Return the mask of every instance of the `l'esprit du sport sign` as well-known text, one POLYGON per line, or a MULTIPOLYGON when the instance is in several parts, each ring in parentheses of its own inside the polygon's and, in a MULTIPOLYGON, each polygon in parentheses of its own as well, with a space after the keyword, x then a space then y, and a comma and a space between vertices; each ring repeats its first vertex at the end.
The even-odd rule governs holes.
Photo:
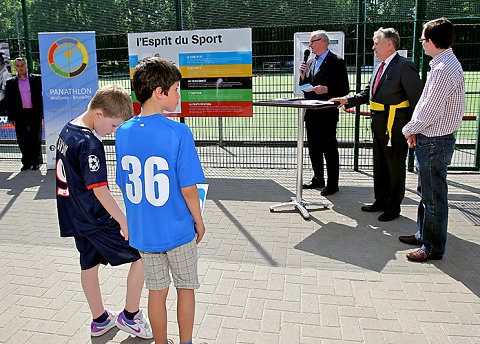
MULTIPOLYGON (((182 74, 182 80, 180 84, 181 99, 177 108, 173 113, 165 114, 169 116, 222 117, 248 117, 253 115, 252 100, 252 51, 251 28, 231 29, 179 31, 128 34, 128 39, 130 78, 134 77, 133 72, 138 61, 146 57, 155 56, 163 58, 175 64, 180 70, 182 74)), ((132 89, 132 96, 136 115, 140 112, 140 106, 132 89)))

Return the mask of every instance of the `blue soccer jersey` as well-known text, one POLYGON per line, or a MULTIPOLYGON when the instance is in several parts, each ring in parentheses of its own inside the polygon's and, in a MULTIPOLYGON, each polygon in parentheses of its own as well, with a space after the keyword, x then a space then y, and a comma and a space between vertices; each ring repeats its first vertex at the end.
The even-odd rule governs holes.
POLYGON ((101 228, 119 228, 118 224, 105 209, 97 199, 92 189, 99 186, 108 185, 105 155, 103 145, 99 139, 87 128, 67 123, 60 133, 57 143, 56 160, 56 193, 58 214, 61 236, 83 236, 92 233, 101 228))
POLYGON ((116 132, 116 145, 117 167, 116 182, 122 190, 126 207, 130 245, 141 251, 150 252, 161 252, 169 250, 189 242, 195 238, 194 221, 181 192, 181 188, 191 186, 201 182, 205 179, 195 147, 193 136, 189 128, 184 124, 172 121, 159 114, 149 116, 137 116, 121 125, 116 132))

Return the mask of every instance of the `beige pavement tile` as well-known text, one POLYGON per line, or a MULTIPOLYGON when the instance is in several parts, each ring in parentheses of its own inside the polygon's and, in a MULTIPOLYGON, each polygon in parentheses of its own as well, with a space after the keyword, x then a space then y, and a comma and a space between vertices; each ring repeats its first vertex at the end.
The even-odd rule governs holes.
MULTIPOLYGON (((271 213, 268 206, 287 200, 295 190, 295 177, 291 170, 271 171, 209 168, 204 172, 212 182, 204 218, 208 232, 199 247, 199 271, 201 286, 196 292, 196 311, 194 340, 211 344, 262 343, 299 343, 303 344, 340 343, 405 343, 419 341, 429 343, 480 343, 480 271, 478 267, 480 248, 480 230, 468 222, 458 210, 451 209, 447 250, 444 260, 423 264, 408 263, 404 254, 414 248, 398 242, 398 235, 411 234, 415 227, 417 195, 408 190, 415 190, 416 175, 407 172, 407 196, 402 207, 402 217, 389 223, 379 223, 373 215, 361 213, 360 206, 372 201, 372 175, 341 170, 341 192, 328 199, 329 209, 312 212, 312 221, 306 221, 293 209, 271 213)), ((0 324, 0 343, 92 343, 144 343, 121 331, 112 330, 99 340, 91 340, 89 329, 91 315, 81 287, 77 252, 72 238, 59 238, 54 196, 35 197, 43 187, 54 189, 53 179, 47 176, 41 187, 16 179, 12 183, 18 183, 15 197, 0 187, 0 204, 10 204, 0 223, 0 316, 11 321, 0 324), (37 231, 31 231, 31 222, 37 223, 37 231)), ((117 311, 122 309, 125 301, 125 282, 128 266, 101 268, 100 277, 106 306, 117 311)), ((457 197, 477 197, 480 174, 454 174, 448 176, 456 185, 450 189, 457 197)), ((176 321, 176 292, 172 285, 167 301, 168 334, 178 342, 178 329, 176 321)), ((317 192, 307 190, 304 199, 323 200, 317 192)), ((146 311, 148 293, 142 292, 141 307, 146 311)))

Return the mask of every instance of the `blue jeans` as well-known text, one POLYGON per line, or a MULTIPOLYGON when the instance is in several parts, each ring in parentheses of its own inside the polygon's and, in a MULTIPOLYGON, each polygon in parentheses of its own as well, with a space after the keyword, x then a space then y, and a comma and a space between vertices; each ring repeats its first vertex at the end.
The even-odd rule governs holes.
POLYGON ((442 256, 445 252, 447 236, 448 216, 448 205, 447 168, 451 161, 454 150, 455 142, 455 138, 454 134, 435 137, 429 137, 419 134, 416 137, 416 143, 415 152, 419 173, 418 188, 421 198, 418 208, 417 225, 418 231, 414 236, 423 243, 422 249, 427 253, 442 256))

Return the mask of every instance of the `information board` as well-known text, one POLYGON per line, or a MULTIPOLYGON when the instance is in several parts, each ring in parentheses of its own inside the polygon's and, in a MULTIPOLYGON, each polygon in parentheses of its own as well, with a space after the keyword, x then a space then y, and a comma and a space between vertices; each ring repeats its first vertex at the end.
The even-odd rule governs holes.
MULTIPOLYGON (((247 117, 253 115, 252 100, 252 51, 251 28, 242 29, 226 29, 136 33, 128 34, 129 63, 131 79, 137 62, 146 57, 157 56, 165 59, 175 64, 180 70, 182 74, 182 80, 180 86, 181 99, 177 108, 173 113, 163 114, 168 116, 223 117, 247 117)), ((132 97, 134 101, 135 115, 141 111, 132 89, 132 97)))

